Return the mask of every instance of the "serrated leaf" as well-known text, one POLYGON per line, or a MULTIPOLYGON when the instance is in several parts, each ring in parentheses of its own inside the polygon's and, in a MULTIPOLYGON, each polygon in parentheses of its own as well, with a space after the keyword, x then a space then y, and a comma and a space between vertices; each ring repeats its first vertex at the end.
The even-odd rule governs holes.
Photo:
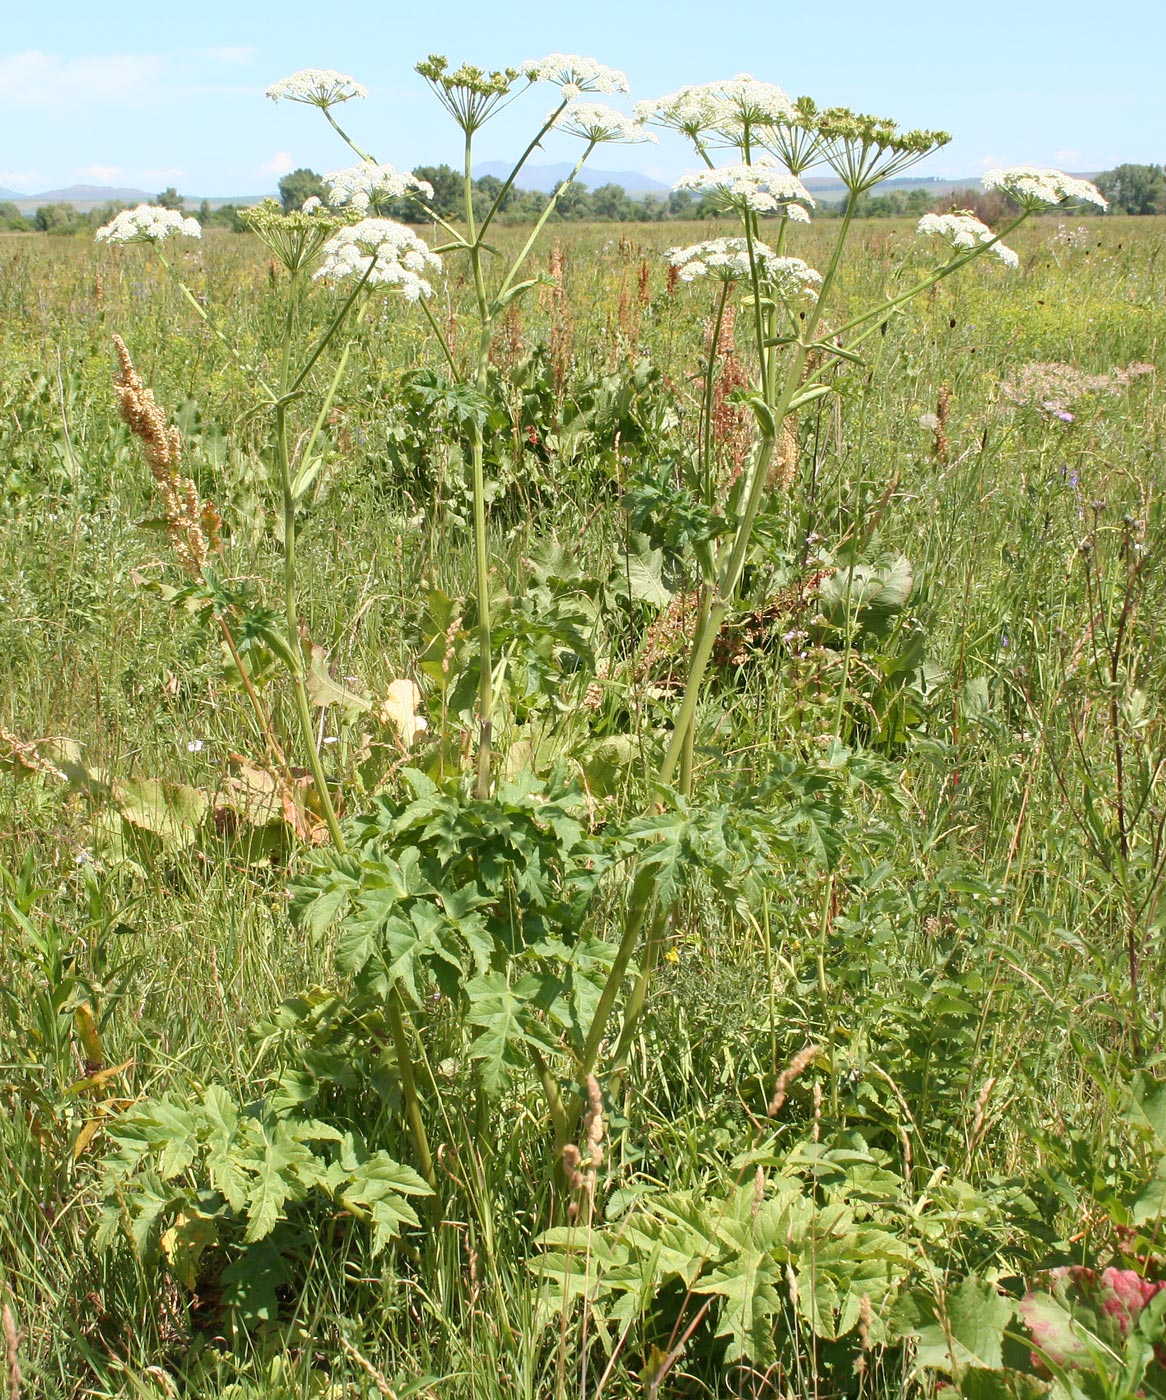
POLYGON ((692 1286, 692 1292, 699 1294, 715 1294, 724 1298, 717 1335, 730 1337, 726 1355, 727 1360, 746 1360, 759 1367, 767 1367, 775 1357, 774 1318, 783 1308, 777 1289, 785 1286, 782 1268, 767 1251, 749 1248, 692 1286))
POLYGON ((998 1371, 1002 1366, 1004 1334, 1016 1315, 1015 1303, 1001 1295, 990 1281, 970 1276, 945 1297, 946 1327, 938 1309, 930 1302, 923 1306, 918 1325, 902 1333, 916 1338, 915 1367, 920 1370, 929 1369, 949 1374, 971 1367, 998 1371))

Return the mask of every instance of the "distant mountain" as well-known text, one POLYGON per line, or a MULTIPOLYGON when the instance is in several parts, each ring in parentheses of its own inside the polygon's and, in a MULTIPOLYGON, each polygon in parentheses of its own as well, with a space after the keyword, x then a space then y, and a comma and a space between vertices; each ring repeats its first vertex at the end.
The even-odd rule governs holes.
POLYGON ((8 188, 0 187, 0 200, 10 201, 25 198, 21 194, 8 188))
POLYGON ((33 196, 21 196, 41 203, 64 202, 76 205, 112 202, 152 202, 156 195, 139 189, 90 185, 73 185, 68 187, 43 192, 33 196))
MULTIPOLYGON (((638 172, 619 172, 585 169, 578 177, 580 183, 592 190, 606 184, 620 185, 629 195, 664 194, 670 192, 670 186, 638 172)), ((521 173, 517 182, 518 188, 551 193, 557 184, 567 179, 574 167, 572 163, 563 162, 554 165, 528 166, 521 173)), ((509 176, 512 166, 505 162, 491 160, 474 167, 473 174, 475 178, 490 176, 503 180, 509 176)))

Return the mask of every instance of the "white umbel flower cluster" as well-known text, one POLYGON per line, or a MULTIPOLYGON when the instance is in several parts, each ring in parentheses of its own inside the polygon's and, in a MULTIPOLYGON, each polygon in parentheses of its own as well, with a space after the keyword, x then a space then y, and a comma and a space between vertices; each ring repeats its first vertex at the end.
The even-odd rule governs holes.
POLYGON ((754 79, 750 74, 739 74, 733 79, 705 84, 686 86, 657 100, 636 104, 637 120, 674 129, 696 140, 715 136, 731 145, 740 145, 748 129, 757 126, 770 126, 790 120, 795 114, 794 105, 786 93, 777 85, 754 79))
POLYGON ((396 286, 410 302, 433 295, 433 287, 427 277, 441 272, 442 260, 409 228, 392 220, 371 218, 341 229, 323 246, 321 263, 312 278, 337 281, 350 277, 367 277, 368 283, 396 286))
POLYGON ((329 192, 329 202, 334 206, 350 205, 361 213, 366 212, 376 198, 389 199, 401 197, 409 193, 416 193, 427 199, 433 199, 433 186, 407 172, 399 172, 394 166, 367 161, 324 176, 329 192))
MULTIPOLYGON (((931 235, 941 237, 954 249, 959 251, 972 249, 979 244, 991 243, 995 236, 989 227, 970 213, 957 213, 941 214, 929 213, 922 217, 917 226, 917 234, 923 236, 931 235)), ((1006 266, 1014 268, 1019 266, 1019 258, 1015 251, 1000 243, 995 243, 992 249, 1006 266)))
POLYGON ((569 98, 585 92, 596 92, 608 94, 630 93, 630 85, 625 73, 602 64, 591 58, 573 54, 552 53, 541 59, 528 60, 520 65, 520 71, 530 82, 545 81, 556 83, 569 98))
POLYGON ((1108 202, 1092 183, 1065 174, 1055 169, 1026 166, 1005 169, 989 170, 981 179, 987 190, 1000 189, 1015 199, 1029 212, 1071 201, 1081 201, 1092 203, 1104 210, 1108 208, 1108 202))
MULTIPOLYGON (((722 237, 686 247, 677 247, 667 250, 664 256, 669 264, 676 269, 680 280, 690 282, 705 276, 724 282, 746 281, 750 275, 750 268, 747 239, 740 237, 722 237)), ((772 250, 764 243, 754 243, 754 258, 759 267, 773 258, 772 250)))
POLYGON ((822 283, 822 276, 803 260, 792 256, 767 259, 765 266, 765 275, 787 302, 803 298, 812 301, 817 299, 817 289, 822 283))
POLYGON ((785 215, 792 222, 804 223, 807 224, 811 222, 811 217, 809 211, 797 203, 793 203, 786 206, 784 211, 785 215))
POLYGON ((674 189, 691 191, 699 196, 709 196, 722 207, 764 213, 775 212, 794 200, 812 206, 815 202, 801 181, 770 160, 748 165, 736 165, 702 171, 680 178, 674 189))
MULTIPOLYGON (((676 269, 681 280, 687 283, 706 276, 722 282, 748 281, 751 273, 747 239, 740 237, 724 237, 681 248, 670 249, 665 254, 666 260, 676 269)), ((777 257, 765 243, 754 242, 753 258, 760 280, 775 288, 785 300, 815 299, 822 280, 820 274, 797 257, 777 257)))
POLYGON ((369 91, 352 77, 334 70, 308 68, 300 71, 275 83, 266 90, 266 96, 274 101, 287 100, 324 108, 356 98, 366 98, 369 91))
POLYGON ((554 123, 556 129, 582 138, 594 143, 611 142, 657 142, 658 138, 634 118, 603 104, 583 101, 573 101, 559 114, 554 123))
POLYGON ((119 244, 142 242, 157 244, 172 236, 201 238, 201 227, 197 219, 183 216, 180 211, 144 204, 133 209, 120 212, 107 224, 99 228, 95 234, 95 241, 119 244))

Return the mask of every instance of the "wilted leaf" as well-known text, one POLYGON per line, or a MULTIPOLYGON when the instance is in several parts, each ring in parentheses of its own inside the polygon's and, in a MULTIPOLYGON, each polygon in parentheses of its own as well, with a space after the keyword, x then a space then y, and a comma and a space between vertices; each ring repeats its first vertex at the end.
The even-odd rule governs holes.
POLYGON ((162 1250, 176 1279, 186 1290, 193 1291, 197 1285, 200 1260, 204 1251, 218 1242, 218 1234, 213 1218, 200 1214, 180 1212, 173 1226, 163 1232, 160 1242, 162 1250))
POLYGON ((418 733, 428 728, 425 719, 417 713, 422 699, 420 689, 414 681, 402 678, 394 680, 388 687, 385 698, 377 712, 378 718, 395 729, 405 747, 410 749, 418 733))
POLYGON ((210 800, 202 791, 186 785, 150 778, 118 780, 111 785, 111 795, 122 818, 133 827, 146 831, 159 838, 166 847, 179 850, 194 844, 210 808, 210 800))

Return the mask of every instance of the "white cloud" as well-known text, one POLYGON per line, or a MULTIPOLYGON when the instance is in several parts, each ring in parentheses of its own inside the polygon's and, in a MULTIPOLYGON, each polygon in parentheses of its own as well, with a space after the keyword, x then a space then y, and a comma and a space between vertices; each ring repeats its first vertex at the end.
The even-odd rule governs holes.
POLYGON ((276 153, 260 167, 259 173, 266 176, 282 176, 295 169, 295 161, 289 152, 281 151, 276 153))
POLYGON ((157 54, 118 54, 69 58, 28 49, 21 53, 0 55, 0 108, 63 111, 77 110, 95 103, 117 108, 137 108, 150 101, 164 72, 167 60, 157 54))
POLYGON ((36 171, 0 171, 0 185, 12 189, 34 191, 45 185, 45 178, 36 171))
POLYGON ((227 46, 165 53, 122 53, 69 56, 32 49, 16 53, 0 53, 0 110, 35 110, 69 113, 100 107, 119 110, 138 109, 195 92, 229 91, 221 81, 227 71, 250 65, 256 52, 252 46, 227 46))
POLYGON ((76 170, 75 175, 97 181, 109 180, 125 174, 123 168, 110 165, 95 164, 76 170))

